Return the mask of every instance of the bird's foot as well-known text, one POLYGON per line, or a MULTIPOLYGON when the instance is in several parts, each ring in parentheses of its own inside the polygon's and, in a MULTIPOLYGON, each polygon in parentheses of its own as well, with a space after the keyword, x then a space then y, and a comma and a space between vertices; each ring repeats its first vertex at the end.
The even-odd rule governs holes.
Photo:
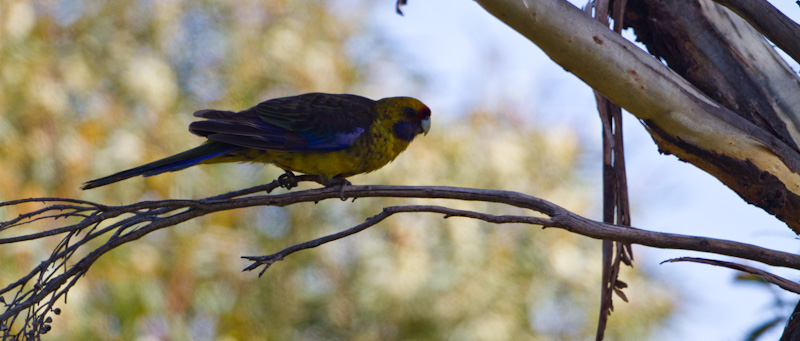
POLYGON ((293 188, 298 186, 298 182, 295 175, 290 171, 286 171, 286 172, 278 177, 278 182, 280 186, 281 187, 286 189, 289 190, 293 188))
POLYGON ((340 186, 339 195, 339 196, 342 201, 346 201, 347 200, 344 195, 344 191, 347 186, 351 186, 352 184, 349 180, 342 178, 335 178, 330 180, 330 182, 325 186, 327 187, 331 187, 340 186))

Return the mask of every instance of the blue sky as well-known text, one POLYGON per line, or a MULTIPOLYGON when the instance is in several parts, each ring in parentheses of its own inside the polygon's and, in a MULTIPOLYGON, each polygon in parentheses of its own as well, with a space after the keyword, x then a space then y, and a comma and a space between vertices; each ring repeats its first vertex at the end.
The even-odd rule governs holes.
MULTIPOLYGON (((407 85, 409 95, 417 95, 432 107, 438 116, 456 117, 472 106, 497 107, 500 101, 505 106, 519 109, 531 124, 545 124, 549 126, 569 126, 578 132, 586 150, 585 177, 597 187, 591 195, 600 198, 600 148, 599 121, 592 92, 585 84, 553 62, 537 47, 487 13, 475 1, 437 0, 410 0, 403 18, 394 14, 392 0, 374 8, 371 26, 380 29, 388 40, 403 55, 399 58, 430 80, 429 87, 419 90, 407 85)), ((789 252, 799 252, 797 238, 784 224, 760 209, 748 204, 714 178, 691 165, 681 162, 674 157, 661 155, 645 130, 631 115, 625 114, 626 158, 634 225, 645 229, 735 240, 789 252)), ((740 340, 757 324, 773 316, 772 304, 774 296, 760 287, 732 282, 737 272, 705 265, 683 263, 659 265, 662 260, 684 256, 697 256, 738 261, 734 259, 694 252, 661 250, 638 246, 634 248, 637 258, 636 266, 645 269, 682 289, 682 301, 674 317, 655 339, 685 339, 740 340)), ((796 22, 800 18, 800 8, 792 1, 784 0, 771 2, 796 22)), ((799 280, 796 272, 744 262, 760 268, 771 270, 792 280, 799 280)), ((780 334, 776 331, 763 339, 777 339, 780 334)), ((599 219, 599 206, 590 218, 599 219)), ((782 310, 782 316, 788 315, 792 307, 782 310)), ((795 71, 800 69, 796 63, 789 63, 795 71)), ((793 295, 783 294, 789 299, 797 299, 793 295)))

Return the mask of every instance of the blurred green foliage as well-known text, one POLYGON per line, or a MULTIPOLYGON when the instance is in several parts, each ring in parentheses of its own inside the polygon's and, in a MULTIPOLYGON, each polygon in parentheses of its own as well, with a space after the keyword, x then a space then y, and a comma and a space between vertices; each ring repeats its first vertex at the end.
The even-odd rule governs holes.
MULTIPOLYGON (((266 207, 220 213, 157 232, 102 257, 70 293, 48 336, 54 339, 130 339, 134 338, 251 340, 320 339, 366 340, 455 339, 459 340, 584 339, 593 337, 599 298, 599 242, 565 233, 518 225, 492 225, 461 218, 443 219, 432 214, 398 215, 354 237, 294 255, 270 268, 262 278, 240 271, 246 264, 239 256, 272 253, 284 247, 355 225, 387 205, 424 202, 501 214, 523 214, 519 209, 481 203, 361 198, 353 203, 334 200, 285 208, 266 207)), ((208 107, 241 110, 269 98, 312 91, 412 95, 426 101, 424 94, 370 88, 376 63, 384 75, 412 80, 377 36, 362 25, 370 9, 366 1, 325 2, 296 0, 218 2, 208 1, 2 1, 0 11, 0 201, 37 196, 75 197, 111 204, 163 198, 199 198, 270 181, 282 171, 259 165, 218 165, 198 167, 145 179, 138 178, 87 192, 77 190, 83 181, 148 162, 196 145, 201 141, 186 131, 192 111, 208 107), (371 56, 353 55, 353 42, 372 42, 371 56)), ((540 131, 520 121, 518 109, 506 108, 478 111, 447 123, 435 118, 432 133, 415 141, 403 155, 380 171, 350 179, 356 184, 447 185, 516 190, 542 197, 581 213, 593 203, 576 173, 579 150, 577 139, 567 130, 540 131)), ((643 339, 652 333, 672 311, 672 291, 644 274, 625 269, 630 304, 618 302, 607 334, 609 339, 643 339)), ((54 240, 3 245, 0 249, 0 286, 15 280, 48 254, 54 240)), ((3 220, 21 213, 8 208, 0 210, 3 220)), ((56 227, 58 221, 35 228, 56 227)))

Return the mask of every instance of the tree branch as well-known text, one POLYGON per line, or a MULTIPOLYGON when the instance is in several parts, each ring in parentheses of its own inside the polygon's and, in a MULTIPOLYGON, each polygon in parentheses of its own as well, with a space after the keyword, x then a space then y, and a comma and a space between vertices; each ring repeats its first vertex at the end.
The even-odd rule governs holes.
POLYGON ((472 218, 498 224, 511 223, 521 223, 548 226, 554 223, 549 219, 536 217, 516 216, 497 216, 471 211, 453 209, 441 206, 423 205, 409 205, 405 206, 391 206, 383 208, 382 212, 367 219, 365 222, 343 231, 302 243, 291 246, 271 255, 261 256, 246 256, 241 257, 255 262, 242 271, 249 271, 264 265, 259 277, 273 264, 277 261, 283 260, 286 256, 299 251, 311 248, 355 234, 375 225, 392 215, 397 213, 420 212, 443 213, 445 218, 456 216, 472 218))
POLYGON ((749 202, 762 208, 785 222, 796 232, 800 232, 800 153, 776 136, 715 102, 674 72, 648 54, 563 0, 476 0, 483 8, 540 47, 550 58, 641 120, 664 152, 671 153, 715 176, 749 202))
MULTIPOLYGON (((123 206, 107 206, 88 202, 82 203, 56 198, 41 198, 2 204, 6 206, 35 201, 52 204, 35 212, 55 218, 50 212, 64 206, 60 201, 71 202, 72 213, 63 213, 64 217, 76 216, 83 218, 79 222, 51 230, 16 236, 0 238, 0 245, 58 235, 62 235, 62 241, 49 258, 40 264, 21 279, 0 289, 0 296, 14 291, 13 299, 0 316, 0 324, 10 326, 23 311, 29 311, 25 321, 26 331, 39 333, 49 328, 46 317, 57 300, 66 293, 99 257, 119 246, 138 239, 154 231, 214 212, 257 206, 284 206, 304 202, 315 202, 340 197, 340 188, 322 188, 272 195, 253 194, 264 189, 275 189, 276 183, 198 200, 169 200, 140 202, 123 206), (79 249, 85 256, 70 266, 66 263, 79 249), (91 250, 88 243, 99 238, 107 238, 103 244, 91 250), (106 226, 102 223, 113 218, 114 222, 106 226), (62 268, 61 274, 55 271, 62 268)), ((724 240, 649 231, 603 223, 582 217, 548 201, 520 193, 509 191, 433 186, 351 186, 344 187, 342 194, 351 198, 382 197, 431 198, 500 203, 544 214, 549 218, 521 215, 508 215, 500 216, 439 206, 420 205, 387 207, 382 212, 363 223, 348 230, 289 248, 267 257, 247 257, 256 262, 248 269, 253 269, 259 265, 268 265, 294 252, 323 244, 361 231, 396 213, 427 212, 442 214, 446 217, 465 217, 495 223, 517 223, 556 227, 592 238, 644 245, 653 247, 701 251, 747 259, 771 265, 791 268, 800 270, 800 255, 771 250, 752 245, 724 240)), ((5 228, 1 233, 8 234, 21 226, 41 221, 37 215, 25 214, 2 224, 5 228)), ((3 335, 10 336, 7 328, 3 335)))
POLYGON ((731 262, 693 257, 682 257, 680 258, 670 259, 661 263, 687 262, 691 262, 707 264, 728 268, 756 275, 761 277, 768 282, 776 285, 788 291, 800 294, 800 284, 760 269, 745 265, 731 262))
MULTIPOLYGON (((457 217, 466 217, 499 224, 514 223, 528 224, 559 228, 591 238, 636 244, 658 248, 687 250, 705 252, 751 260, 770 265, 791 268, 800 270, 800 255, 763 248, 755 245, 720 239, 650 231, 624 226, 613 225, 587 219, 546 201, 546 207, 554 212, 550 218, 510 215, 499 216, 472 211, 460 210, 440 206, 424 205, 392 206, 384 208, 382 212, 369 218, 363 223, 346 230, 307 242, 295 245, 273 254, 265 256, 248 256, 243 258, 255 261, 245 271, 253 270, 261 265, 270 265, 297 251, 315 247, 362 231, 397 213, 424 212, 445 214, 444 218, 457 217)), ((442 196, 428 196, 424 191, 443 189, 457 189, 481 192, 506 192, 502 191, 445 187, 355 186, 351 187, 372 187, 385 193, 392 192, 408 197, 427 198, 442 198, 442 196)), ((393 197, 398 195, 357 195, 364 196, 393 197)), ((530 208, 535 211, 540 212, 538 208, 530 208)), ((525 195, 515 192, 507 192, 520 195, 525 195)))

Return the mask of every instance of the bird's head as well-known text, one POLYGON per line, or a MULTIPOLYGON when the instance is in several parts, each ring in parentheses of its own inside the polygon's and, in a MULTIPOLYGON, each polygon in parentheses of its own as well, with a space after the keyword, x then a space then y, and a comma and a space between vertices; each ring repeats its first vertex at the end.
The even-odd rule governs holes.
POLYGON ((382 111, 386 117, 393 125, 392 127, 397 137, 401 139, 409 142, 420 133, 426 134, 429 132, 431 124, 430 118, 431 114, 431 110, 419 100, 409 97, 395 97, 391 98, 385 98, 378 101, 379 111, 382 111))

